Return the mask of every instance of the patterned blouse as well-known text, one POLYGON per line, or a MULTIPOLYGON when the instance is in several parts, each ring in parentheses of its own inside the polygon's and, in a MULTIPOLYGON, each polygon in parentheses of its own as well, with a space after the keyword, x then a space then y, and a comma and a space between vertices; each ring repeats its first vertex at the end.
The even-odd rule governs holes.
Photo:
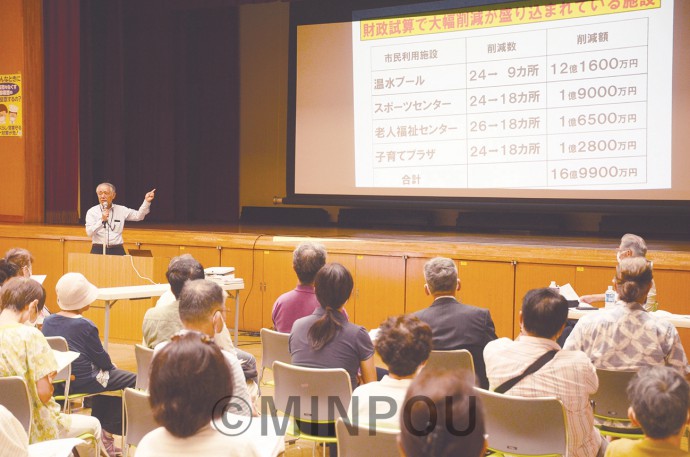
POLYGON ((51 398, 45 405, 39 398, 37 387, 37 381, 51 373, 57 370, 57 363, 47 341, 40 331, 30 326, 18 324, 0 326, 0 376, 20 376, 26 381, 32 408, 32 422, 29 439, 31 444, 59 437, 59 431, 70 426, 68 415, 60 415, 60 406, 51 398))
POLYGON ((637 370, 643 367, 663 365, 673 367, 683 375, 689 374, 690 368, 678 332, 674 325, 645 311, 640 304, 618 301, 615 307, 591 313, 580 319, 565 343, 563 349, 572 350, 580 350, 586 353, 597 368, 613 370, 637 370))

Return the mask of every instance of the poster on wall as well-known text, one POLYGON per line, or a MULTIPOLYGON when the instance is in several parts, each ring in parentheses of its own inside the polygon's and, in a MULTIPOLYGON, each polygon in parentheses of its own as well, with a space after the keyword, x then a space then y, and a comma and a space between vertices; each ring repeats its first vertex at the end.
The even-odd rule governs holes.
POLYGON ((0 137, 13 136, 22 136, 22 109, 21 74, 0 74, 0 137))

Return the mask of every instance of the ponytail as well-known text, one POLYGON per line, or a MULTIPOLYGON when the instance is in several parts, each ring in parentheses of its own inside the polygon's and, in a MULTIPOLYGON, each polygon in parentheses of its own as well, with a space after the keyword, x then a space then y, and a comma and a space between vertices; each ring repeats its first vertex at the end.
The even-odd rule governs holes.
POLYGON ((314 281, 316 297, 322 308, 327 312, 313 324, 308 332, 308 338, 314 350, 318 351, 329 343, 343 326, 337 314, 350 296, 353 286, 353 280, 349 271, 343 265, 336 263, 324 265, 317 274, 314 281))
POLYGON ((308 337, 313 349, 317 351, 321 349, 335 337, 342 325, 337 319, 335 315, 338 311, 330 307, 326 309, 326 313, 311 326, 308 333, 308 337))

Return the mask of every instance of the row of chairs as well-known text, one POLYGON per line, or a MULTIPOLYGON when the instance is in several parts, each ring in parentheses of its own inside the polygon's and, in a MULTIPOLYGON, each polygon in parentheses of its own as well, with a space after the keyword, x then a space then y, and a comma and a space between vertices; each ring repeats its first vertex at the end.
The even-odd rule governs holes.
MULTIPOLYGON (((265 328, 260 329, 260 336, 262 348, 261 370, 259 374, 259 385, 273 385, 273 382, 264 380, 264 372, 266 368, 271 369, 275 361, 291 364, 291 356, 289 350, 289 334, 279 332, 265 328)), ((468 370, 474 374, 474 366, 472 356, 470 352, 466 350, 452 350, 450 351, 432 351, 427 362, 426 366, 452 366, 468 370)))
MULTIPOLYGON (((490 437, 489 447, 494 454, 549 455, 566 455, 568 439, 567 432, 567 419, 564 407, 560 400, 551 397, 527 398, 504 395, 476 388, 484 404, 487 430, 490 437)), ((260 333, 262 344, 262 360, 259 385, 270 385, 263 380, 265 368, 273 368, 275 383, 275 402, 278 409, 285 413, 289 407, 289 399, 299 395, 300 403, 299 419, 304 422, 322 422, 315 412, 328 411, 328 405, 324 403, 329 396, 340 398, 343 405, 349 404, 351 394, 349 377, 344 370, 311 369, 290 365, 291 360, 288 347, 289 334, 281 333, 263 328, 260 333), (317 410, 311 411, 311 396, 318 396, 317 410)), ((591 398, 596 418, 627 423, 628 400, 625 387, 636 372, 625 371, 597 370, 601 387, 591 398)), ((335 410, 335 416, 326 417, 325 421, 339 421, 337 427, 337 440, 295 432, 300 438, 320 442, 337 442, 340 455, 348 456, 348 449, 372 449, 380 446, 389 450, 390 454, 381 450, 380 456, 397 455, 397 449, 390 445, 390 438, 386 432, 377 431, 375 440, 365 428, 354 435, 347 433, 347 428, 335 410)), ((426 366, 453 366, 474 371, 471 354, 467 351, 432 351, 426 366)), ((617 437, 642 438, 640 431, 630 431, 603 427, 600 432, 604 435, 617 437)))

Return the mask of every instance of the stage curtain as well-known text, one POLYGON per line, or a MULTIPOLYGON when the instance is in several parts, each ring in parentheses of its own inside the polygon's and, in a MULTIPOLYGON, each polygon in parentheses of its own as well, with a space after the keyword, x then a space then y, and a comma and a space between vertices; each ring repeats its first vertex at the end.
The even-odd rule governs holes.
POLYGON ((46 0, 43 2, 44 20, 45 98, 45 221, 49 223, 60 223, 69 224, 78 222, 79 124, 79 76, 80 54, 79 0, 63 0, 59 2, 46 0))
POLYGON ((146 192, 156 187, 156 199, 147 221, 179 223, 214 222, 234 222, 238 221, 239 109, 239 92, 237 8, 217 1, 197 0, 151 0, 143 2, 138 0, 81 0, 80 180, 82 218, 90 206, 96 203, 95 188, 99 182, 107 181, 117 185, 117 202, 137 209, 146 192))

